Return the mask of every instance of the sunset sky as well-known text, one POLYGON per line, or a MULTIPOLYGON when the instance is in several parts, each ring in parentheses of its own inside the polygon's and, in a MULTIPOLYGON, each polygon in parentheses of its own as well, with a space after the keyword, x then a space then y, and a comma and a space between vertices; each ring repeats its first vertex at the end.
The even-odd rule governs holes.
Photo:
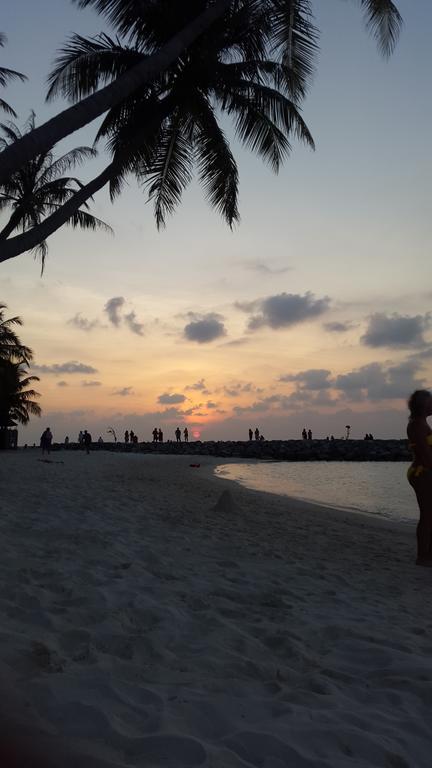
MULTIPOLYGON (((258 426, 267 439, 296 438, 304 425, 317 436, 342 435, 346 424, 352 425, 352 436, 403 437, 405 428, 407 395, 416 387, 432 385, 431 155, 432 101, 430 94, 432 6, 429 0, 396 0, 406 23, 396 53, 384 61, 364 27, 358 3, 340 0, 314 0, 318 25, 322 30, 321 53, 315 82, 303 111, 316 143, 315 153, 295 142, 292 154, 278 176, 232 140, 240 171, 240 224, 232 233, 206 202, 201 188, 193 183, 165 230, 156 230, 151 206, 134 180, 113 206, 104 191, 97 195, 92 211, 111 225, 116 235, 62 229, 50 238, 45 274, 40 278, 40 266, 29 253, 0 265, 0 300, 23 319, 22 339, 34 349, 43 416, 20 431, 20 443, 36 441, 49 424, 56 440, 73 439, 83 427, 106 440, 109 425, 121 434, 132 427, 141 439, 150 439, 153 426, 161 426, 167 439, 179 424, 203 439, 245 439, 248 427, 258 426)), ((72 31, 89 36, 108 29, 103 19, 64 0, 3 0, 1 27, 9 41, 0 52, 2 64, 28 74, 28 83, 12 85, 1 95, 16 109, 22 123, 34 108, 39 124, 63 106, 61 100, 45 105, 45 80, 58 48, 72 31)), ((94 141, 94 125, 69 138, 66 148, 94 141)), ((76 172, 83 181, 90 179, 105 162, 101 146, 101 157, 76 172)))

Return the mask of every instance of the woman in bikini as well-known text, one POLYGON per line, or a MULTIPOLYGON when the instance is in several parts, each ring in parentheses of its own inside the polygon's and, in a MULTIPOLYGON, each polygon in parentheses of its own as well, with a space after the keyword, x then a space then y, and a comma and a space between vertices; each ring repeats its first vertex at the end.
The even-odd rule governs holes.
POLYGON ((413 462, 408 470, 408 479, 415 492, 420 512, 420 516, 417 528, 417 565, 432 567, 432 431, 427 422, 427 418, 432 415, 432 394, 426 390, 416 390, 409 399, 408 406, 410 413, 407 431, 410 447, 413 452, 413 462))

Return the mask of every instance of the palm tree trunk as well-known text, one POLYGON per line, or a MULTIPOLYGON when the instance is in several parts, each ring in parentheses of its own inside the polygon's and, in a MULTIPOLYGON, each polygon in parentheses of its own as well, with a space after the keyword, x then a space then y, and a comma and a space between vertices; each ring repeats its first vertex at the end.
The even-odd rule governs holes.
POLYGON ((109 182, 110 178, 117 163, 113 162, 106 167, 102 173, 78 191, 65 203, 59 209, 49 216, 39 225, 22 234, 1 242, 0 243, 0 263, 15 257, 35 247, 61 227, 79 208, 84 203, 94 194, 109 182))
POLYGON ((12 214, 9 220, 5 226, 0 232, 0 241, 6 239, 13 231, 19 223, 22 217, 22 208, 17 208, 12 214))
POLYGON ((151 81, 159 73, 163 71, 198 37, 220 18, 230 5, 231 0, 215 0, 217 1, 203 12, 156 53, 131 69, 112 83, 67 109, 44 124, 26 134, 18 141, 11 145, 0 154, 0 182, 5 181, 10 174, 36 155, 45 152, 62 139, 89 123, 128 96, 144 84, 151 81))

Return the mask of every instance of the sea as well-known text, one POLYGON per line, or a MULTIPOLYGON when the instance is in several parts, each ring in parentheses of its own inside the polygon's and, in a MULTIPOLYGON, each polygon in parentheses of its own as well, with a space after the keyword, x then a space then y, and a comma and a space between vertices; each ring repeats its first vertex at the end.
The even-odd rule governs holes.
POLYGON ((234 463, 219 465, 215 471, 217 476, 234 481, 250 489, 283 495, 340 509, 364 514, 401 523, 414 523, 419 517, 414 493, 407 481, 406 476, 409 462, 287 462, 257 461, 244 463, 234 463))

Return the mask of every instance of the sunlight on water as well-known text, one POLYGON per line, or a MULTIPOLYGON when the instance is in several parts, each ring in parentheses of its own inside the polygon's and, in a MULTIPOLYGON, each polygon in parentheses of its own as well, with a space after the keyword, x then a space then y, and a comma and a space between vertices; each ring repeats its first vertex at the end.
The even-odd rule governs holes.
POLYGON ((256 462, 219 465, 215 471, 218 476, 235 481, 251 489, 289 496, 334 507, 363 512, 400 522, 414 522, 417 518, 417 508, 414 494, 405 477, 409 463, 401 462, 256 462))

